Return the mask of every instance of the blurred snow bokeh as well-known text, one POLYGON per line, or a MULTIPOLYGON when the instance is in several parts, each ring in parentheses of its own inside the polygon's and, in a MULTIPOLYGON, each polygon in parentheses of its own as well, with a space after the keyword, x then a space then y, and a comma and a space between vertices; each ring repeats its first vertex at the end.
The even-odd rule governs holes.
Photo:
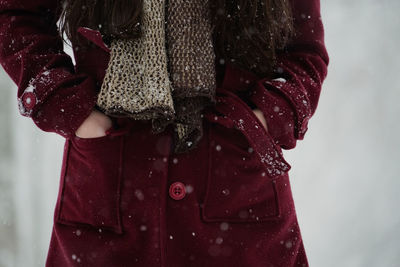
MULTIPOLYGON (((399 120, 400 58, 397 50, 400 45, 400 19, 398 15, 400 2, 396 0, 368 1, 321 0, 322 17, 326 33, 326 44, 330 57, 329 73, 323 88, 318 108, 310 123, 305 139, 299 142, 294 150, 285 151, 286 158, 292 166, 290 173, 291 183, 299 221, 310 265, 317 267, 389 267, 400 266, 400 212, 396 209, 400 199, 400 166, 398 162, 400 158, 399 120)), ((41 132, 32 121, 18 114, 15 87, 2 69, 0 75, 0 150, 0 267, 44 266, 51 232, 53 211, 57 195, 64 139, 54 134, 41 132)))
POLYGON ((327 77, 321 95, 317 111, 309 124, 309 130, 305 137, 294 150, 286 152, 287 160, 292 163, 291 180, 300 226, 311 266, 374 267, 400 266, 400 213, 397 206, 400 201, 400 140, 398 136, 400 129, 399 121, 400 109, 399 101, 400 91, 400 57, 397 50, 400 46, 400 19, 398 15, 400 8, 400 2, 395 0, 375 1, 370 0, 344 1, 322 0, 321 5, 326 34, 326 45, 331 59, 327 77))

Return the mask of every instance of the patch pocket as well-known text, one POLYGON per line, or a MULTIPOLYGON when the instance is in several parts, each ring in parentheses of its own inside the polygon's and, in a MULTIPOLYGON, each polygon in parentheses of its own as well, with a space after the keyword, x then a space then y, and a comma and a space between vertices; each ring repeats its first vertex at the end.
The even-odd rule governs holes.
POLYGON ((122 170, 122 155, 124 140, 126 129, 121 129, 117 130, 113 128, 109 130, 105 136, 90 138, 80 138, 76 136, 66 141, 60 185, 60 191, 56 207, 56 222, 68 225, 93 227, 112 231, 119 234, 123 232, 121 221, 120 207, 122 170))
POLYGON ((202 217, 204 221, 209 222, 221 221, 232 222, 258 222, 276 219, 280 217, 280 210, 276 185, 276 178, 274 179, 269 176, 264 164, 260 160, 244 135, 238 129, 224 127, 219 124, 212 124, 209 128, 209 158, 207 183, 204 201, 202 208, 202 217))
POLYGON ((208 133, 208 175, 205 195, 201 210, 202 219, 207 222, 227 221, 232 222, 259 222, 279 219, 281 215, 281 210, 276 182, 290 170, 290 166, 284 159, 280 148, 273 142, 272 138, 253 111, 246 103, 233 93, 220 88, 221 94, 217 99, 216 111, 224 116, 215 116, 214 111, 205 115, 211 122, 208 133), (257 152, 253 145, 259 149, 257 152))
POLYGON ((220 93, 217 97, 217 104, 214 110, 205 113, 207 119, 211 122, 208 134, 208 174, 204 200, 201 206, 201 215, 203 220, 207 222, 232 222, 253 223, 280 219, 282 211, 277 183, 281 178, 286 176, 291 167, 283 157, 280 147, 274 143, 272 138, 253 111, 245 102, 232 92, 221 88, 220 93), (223 116, 216 116, 215 111, 223 116))

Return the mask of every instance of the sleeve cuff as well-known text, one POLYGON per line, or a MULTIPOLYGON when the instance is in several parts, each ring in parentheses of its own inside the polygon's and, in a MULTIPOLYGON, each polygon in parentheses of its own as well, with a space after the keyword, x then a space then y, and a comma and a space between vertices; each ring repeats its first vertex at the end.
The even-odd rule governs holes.
POLYGON ((255 87, 251 90, 250 101, 255 105, 252 105, 261 110, 266 120, 268 128, 268 132, 274 140, 276 144, 280 146, 284 149, 291 149, 296 146, 295 129, 295 114, 291 106, 283 96, 276 92, 268 90, 260 83, 256 83, 255 87))
POLYGON ((74 136, 76 131, 83 122, 91 113, 97 101, 97 94, 95 82, 89 75, 83 82, 78 85, 65 88, 60 88, 56 91, 57 93, 50 96, 45 101, 32 115, 35 124, 44 131, 50 132, 54 132, 66 138, 70 138, 74 136))

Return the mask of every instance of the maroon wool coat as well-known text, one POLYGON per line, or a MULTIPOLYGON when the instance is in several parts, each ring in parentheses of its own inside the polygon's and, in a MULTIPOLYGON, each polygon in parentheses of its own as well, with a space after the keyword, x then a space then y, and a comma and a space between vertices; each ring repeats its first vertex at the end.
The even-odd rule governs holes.
POLYGON ((172 150, 172 127, 158 135, 151 135, 149 121, 136 121, 124 118, 113 118, 114 123, 105 136, 94 138, 78 138, 74 133, 94 107, 109 58, 109 50, 105 45, 99 32, 81 27, 79 32, 98 46, 88 51, 75 50, 76 66, 64 51, 54 19, 59 15, 56 8, 60 1, 50 0, 0 0, 0 63, 18 86, 17 98, 21 115, 32 118, 37 126, 44 131, 57 133, 65 138, 65 142, 59 192, 54 215, 54 224, 46 266, 166 266, 170 267, 191 266, 244 266, 248 267, 283 266, 308 266, 291 193, 288 173, 290 166, 283 157, 282 149, 291 149, 305 136, 308 121, 316 110, 322 84, 327 74, 328 56, 325 47, 319 0, 292 0, 297 36, 288 46, 287 52, 278 54, 278 67, 274 79, 263 78, 229 64, 217 64, 218 77, 217 106, 206 110, 204 115, 204 134, 198 146, 189 153, 174 154, 172 150), (268 123, 268 132, 251 110, 256 107, 262 111, 268 123))

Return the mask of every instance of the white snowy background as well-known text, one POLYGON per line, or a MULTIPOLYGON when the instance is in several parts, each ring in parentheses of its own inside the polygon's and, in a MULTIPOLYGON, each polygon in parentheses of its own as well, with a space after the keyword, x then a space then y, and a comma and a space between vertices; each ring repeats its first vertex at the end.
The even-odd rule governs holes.
MULTIPOLYGON (((399 117, 400 113, 400 52, 400 0, 352 0, 321 0, 321 9, 326 35, 326 44, 330 57, 329 72, 322 91, 317 111, 309 123, 309 129, 304 140, 299 141, 295 149, 284 152, 288 161, 292 166, 290 173, 292 189, 299 221, 310 265, 314 267, 389 267, 400 266, 400 165, 399 117)), ((21 116, 17 110, 16 87, 1 68, 0 75, 0 267, 44 266, 51 232, 53 211, 57 195, 64 139, 56 134, 41 132, 31 120, 21 116)))

